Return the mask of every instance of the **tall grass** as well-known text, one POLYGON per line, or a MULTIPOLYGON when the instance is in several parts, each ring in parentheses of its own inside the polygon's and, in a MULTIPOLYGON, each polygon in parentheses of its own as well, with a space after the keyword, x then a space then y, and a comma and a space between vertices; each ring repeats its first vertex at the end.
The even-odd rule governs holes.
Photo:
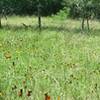
POLYGON ((100 71, 100 37, 99 32, 100 34, 99 26, 100 26, 99 22, 95 21, 91 22, 91 30, 88 34, 87 30, 83 32, 81 31, 80 26, 80 21, 70 20, 71 19, 61 21, 57 19, 48 17, 49 18, 43 18, 42 21, 43 22, 42 27, 43 27, 41 33, 39 33, 37 26, 37 21, 35 17, 24 17, 12 16, 14 17, 9 17, 7 21, 6 22, 3 18, 3 27, 0 31, 0 99, 5 100, 45 100, 45 93, 48 93, 49 96, 50 94, 51 100, 55 100, 59 97, 63 100, 99 100, 100 98, 100 77, 99 79, 100 71), (22 23, 26 23, 25 24, 30 27, 24 27, 22 23), (29 96, 28 94, 27 96, 28 91, 32 91, 29 96), (20 95, 20 91, 22 88, 22 95, 20 95))

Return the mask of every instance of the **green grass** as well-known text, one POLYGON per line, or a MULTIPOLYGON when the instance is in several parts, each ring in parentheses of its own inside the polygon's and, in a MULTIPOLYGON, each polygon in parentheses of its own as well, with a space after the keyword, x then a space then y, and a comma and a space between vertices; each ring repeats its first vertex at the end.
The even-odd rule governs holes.
POLYGON ((44 100, 44 94, 47 93, 51 96, 52 100, 56 100, 60 96, 61 100, 100 100, 100 28, 100 23, 97 21, 91 21, 91 30, 89 33, 86 29, 84 32, 81 31, 80 26, 81 25, 80 21, 73 20, 67 19, 69 20, 64 20, 62 21, 55 18, 50 18, 50 17, 42 19, 43 23, 43 28, 41 33, 38 31, 37 26, 37 21, 35 17, 20 17, 16 16, 16 17, 12 16, 14 17, 9 17, 7 21, 3 18, 3 27, 0 31, 0 100, 44 100), (17 96, 20 89, 23 89, 23 96, 21 97, 17 96), (32 91, 30 98, 26 95, 28 90, 32 91), (31 26, 26 28, 21 24, 24 23, 31 26), (14 89, 15 85, 17 87, 14 89))

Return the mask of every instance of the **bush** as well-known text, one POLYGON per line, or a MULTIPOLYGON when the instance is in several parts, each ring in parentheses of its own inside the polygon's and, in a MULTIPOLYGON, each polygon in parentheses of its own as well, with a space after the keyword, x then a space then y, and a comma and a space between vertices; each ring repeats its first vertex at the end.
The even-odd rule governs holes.
POLYGON ((61 9, 59 12, 58 11, 56 15, 52 15, 52 17, 56 18, 54 19, 64 20, 68 18, 69 16, 69 10, 65 8, 61 9))

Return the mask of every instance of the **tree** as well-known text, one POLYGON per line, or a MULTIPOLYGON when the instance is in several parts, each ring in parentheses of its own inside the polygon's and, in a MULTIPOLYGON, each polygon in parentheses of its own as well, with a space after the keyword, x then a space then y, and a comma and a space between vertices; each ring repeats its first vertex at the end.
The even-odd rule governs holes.
POLYGON ((38 23, 40 31, 41 31, 41 8, 42 6, 39 0, 38 1, 38 7, 37 5, 38 13, 38 23))
POLYGON ((82 29, 84 29, 85 21, 86 19, 87 23, 87 27, 89 31, 89 21, 93 13, 93 4, 92 0, 80 0, 78 7, 79 7, 81 13, 82 23, 82 29))
POLYGON ((94 10, 94 12, 95 18, 100 19, 100 0, 93 0, 94 10))
POLYGON ((67 1, 65 0, 65 3, 67 3, 67 7, 71 8, 70 9, 70 13, 73 17, 78 18, 82 18, 82 26, 81 24, 83 30, 85 26, 85 19, 87 22, 87 27, 89 31, 89 21, 92 15, 93 15, 93 11, 94 7, 93 4, 93 0, 72 0, 68 1, 70 0, 67 1))
POLYGON ((3 3, 4 2, 0 1, 0 29, 2 26, 1 20, 2 18, 2 13, 3 3))
POLYGON ((1 0, 0 3, 0 29, 2 26, 2 18, 3 16, 6 20, 7 19, 6 14, 7 9, 6 11, 7 8, 8 10, 7 5, 4 5, 7 3, 4 3, 8 0, 1 0))

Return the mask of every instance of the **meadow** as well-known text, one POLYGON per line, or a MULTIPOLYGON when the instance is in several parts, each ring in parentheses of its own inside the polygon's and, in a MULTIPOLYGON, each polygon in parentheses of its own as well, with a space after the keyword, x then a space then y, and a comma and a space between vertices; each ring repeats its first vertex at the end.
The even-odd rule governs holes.
POLYGON ((90 31, 86 30, 82 31, 81 28, 81 21, 79 20, 66 19, 61 20, 60 18, 54 17, 42 17, 42 28, 41 33, 38 29, 37 18, 33 16, 29 17, 10 16, 7 20, 4 19, 2 20, 3 26, 0 30, 0 100, 45 100, 45 96, 46 92, 52 98, 49 100, 100 100, 100 22, 95 20, 90 22, 91 27, 90 31))

